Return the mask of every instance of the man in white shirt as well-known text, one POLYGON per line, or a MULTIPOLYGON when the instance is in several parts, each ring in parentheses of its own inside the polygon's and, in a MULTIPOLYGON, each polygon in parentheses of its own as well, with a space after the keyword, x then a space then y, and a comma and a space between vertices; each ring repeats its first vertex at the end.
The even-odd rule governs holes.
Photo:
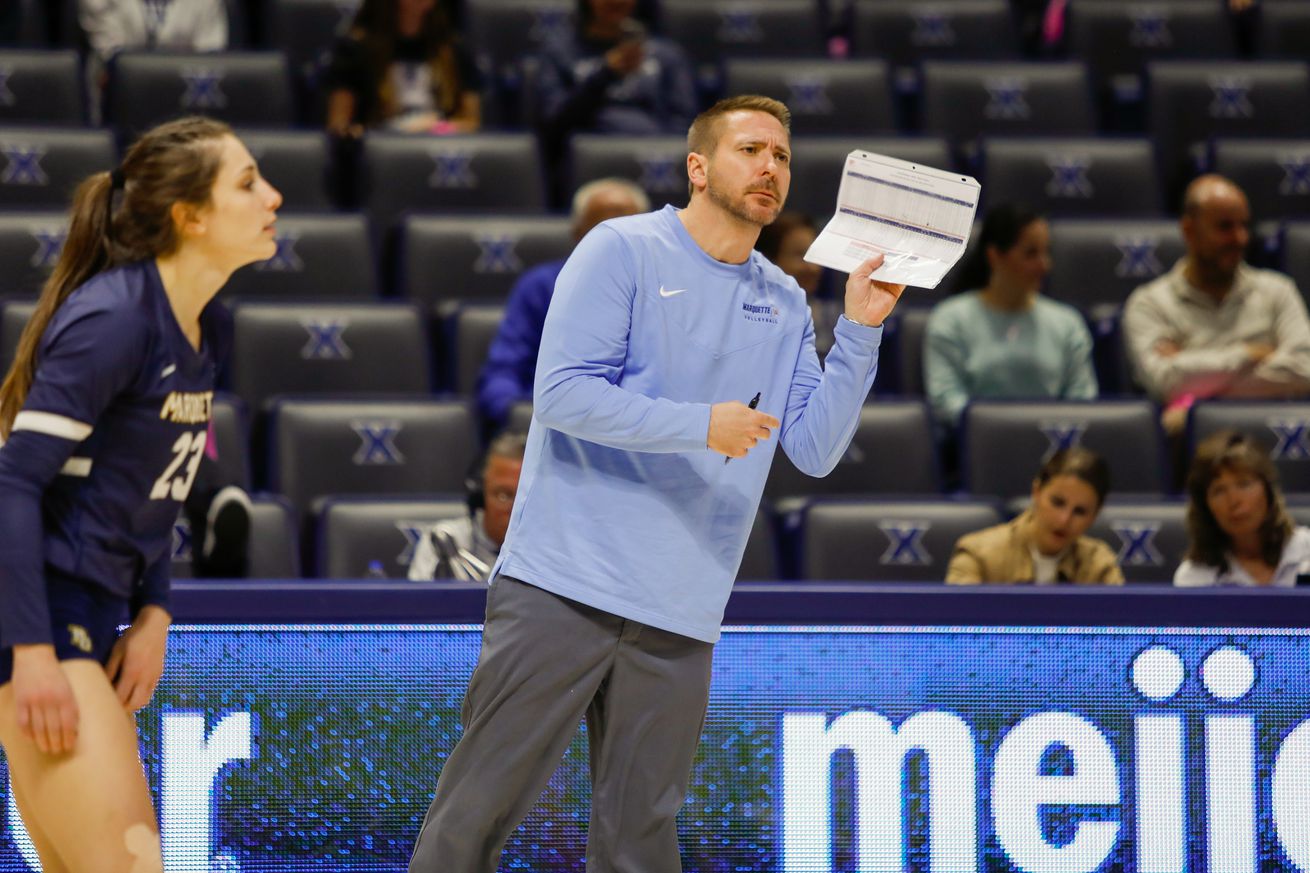
POLYGON ((1180 225, 1188 253, 1169 272, 1135 290, 1127 301, 1123 319, 1124 335, 1140 381, 1149 393, 1167 406, 1163 424, 1173 433, 1181 430, 1189 406, 1197 400, 1213 397, 1267 398, 1300 396, 1310 392, 1310 322, 1303 299, 1291 278, 1274 271, 1251 267, 1243 259, 1250 237, 1250 209, 1245 194, 1232 181, 1217 175, 1203 175, 1191 183, 1186 192, 1180 225))

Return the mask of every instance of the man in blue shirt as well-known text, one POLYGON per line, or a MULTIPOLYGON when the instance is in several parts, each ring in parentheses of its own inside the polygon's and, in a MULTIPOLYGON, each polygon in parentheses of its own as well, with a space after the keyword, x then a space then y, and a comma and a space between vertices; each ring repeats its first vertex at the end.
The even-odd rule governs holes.
POLYGON ((761 227, 777 218, 790 183, 789 112, 773 99, 745 95, 722 101, 697 118, 688 134, 690 206, 606 221, 579 244, 560 274, 544 328, 535 382, 534 411, 516 502, 488 595, 483 647, 464 702, 464 734, 445 765, 410 864, 411 873, 495 873, 503 844, 543 790, 582 718, 587 718, 594 792, 587 853, 589 873, 680 873, 676 815, 684 799, 708 699, 712 649, 777 444, 800 470, 820 477, 832 470, 850 442, 874 376, 883 323, 904 287, 871 281, 881 257, 864 262, 849 278, 834 345, 822 370, 814 350, 814 329, 803 290, 753 248, 761 227))
MULTIPOLYGON (((537 356, 546 315, 558 276, 566 260, 558 259, 537 265, 524 272, 516 282, 506 305, 504 316, 490 348, 478 382, 478 403, 481 414, 497 430, 504 426, 514 403, 531 400, 537 356)), ((572 206, 572 231, 575 242, 580 241, 591 229, 604 220, 649 211, 650 205, 646 192, 628 179, 609 177, 586 183, 575 193, 572 206)))

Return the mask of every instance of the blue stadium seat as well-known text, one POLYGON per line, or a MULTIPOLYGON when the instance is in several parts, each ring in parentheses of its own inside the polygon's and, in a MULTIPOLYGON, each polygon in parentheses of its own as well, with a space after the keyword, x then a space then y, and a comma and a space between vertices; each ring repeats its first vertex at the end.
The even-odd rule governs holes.
POLYGON ((388 232, 404 211, 532 215, 544 209, 544 185, 535 141, 530 134, 475 134, 435 138, 383 133, 374 133, 365 138, 363 156, 364 209, 371 215, 379 231, 388 232))
POLYGON ((113 169, 118 163, 112 134, 106 130, 24 126, 0 126, 0 200, 0 209, 67 208, 71 203, 75 189, 88 175, 113 169))
POLYGON ((72 50, 0 50, 0 124, 30 124, 77 125, 85 122, 84 97, 80 64, 77 53, 72 50))
POLYGON ((1211 169, 1230 178, 1244 190, 1251 207, 1252 218, 1258 222, 1300 217, 1310 217, 1310 139, 1291 140, 1275 139, 1221 139, 1212 143, 1211 169))
POLYGON ((465 477, 478 455, 473 413, 463 402, 430 400, 340 400, 287 398, 274 403, 270 412, 269 487, 286 496, 301 512, 314 513, 318 499, 339 494, 422 494, 462 491, 465 477))
POLYGON ((1209 138, 1242 137, 1291 137, 1310 138, 1310 66, 1289 62, 1247 62, 1231 64, 1175 61, 1151 63, 1148 68, 1148 88, 1149 132, 1159 152, 1166 194, 1180 195, 1183 186, 1198 159, 1194 149, 1209 138))
POLYGON ((1089 311, 1101 304, 1122 305, 1133 290, 1172 268, 1177 260, 1186 253, 1177 221, 1171 220, 1084 220, 1062 219, 1051 222, 1051 271, 1048 277, 1047 290, 1051 297, 1089 311))
POLYGON ((443 316, 445 349, 444 361, 445 387, 461 396, 472 398, 475 394, 479 375, 504 314, 502 305, 455 305, 443 316))
POLYGON ((943 582, 955 542, 965 534, 1000 523, 1001 514, 993 502, 943 500, 902 501, 829 498, 810 502, 802 512, 799 577, 808 580, 843 580, 902 582, 943 582))
POLYGON ((125 131, 139 133, 162 121, 182 115, 201 114, 224 120, 234 125, 278 127, 290 125, 294 119, 293 96, 286 56, 278 52, 168 53, 136 51, 119 53, 111 63, 105 106, 107 120, 125 131))
POLYGON ((230 365, 231 389, 258 414, 270 399, 278 394, 400 394, 425 394, 431 390, 430 363, 423 315, 415 305, 401 303, 285 304, 262 302, 243 302, 234 307, 235 339, 230 365))
POLYGON ((779 545, 776 533, 776 521, 771 507, 767 500, 761 503, 751 530, 737 575, 737 581, 775 581, 781 577, 779 561, 779 545))
POLYGON ((334 497, 324 500, 318 513, 316 547, 316 577, 332 579, 358 579, 375 576, 379 569, 388 578, 407 579, 410 562, 420 539, 435 522, 467 516, 470 508, 463 496, 457 494, 397 497, 334 497))
MULTIPOLYGON (((252 507, 250 535, 248 549, 248 576, 252 579, 298 579, 303 576, 298 545, 298 522, 296 513, 286 499, 278 495, 254 494, 251 498, 252 507)), ((192 577, 192 551, 194 542, 187 518, 183 512, 175 523, 171 572, 173 577, 183 579, 192 577)))
POLYGON ((562 217, 479 216, 475 217, 410 216, 403 222, 400 243, 400 291, 405 298, 428 306, 443 301, 503 302, 524 270, 542 262, 567 257, 573 245, 570 221, 562 217))
POLYGON ((665 0, 661 12, 665 35, 681 46, 697 66, 716 65, 727 59, 761 57, 786 58, 820 58, 825 56, 824 33, 817 6, 812 0, 665 0))
POLYGON ((942 60, 1010 60, 1018 57, 1018 39, 1008 2, 1004 0, 935 0, 928 2, 913 0, 881 0, 856 5, 853 47, 858 56, 883 58, 896 67, 908 67, 925 61, 942 60))
POLYGON ((1189 457, 1193 456, 1198 443, 1219 430, 1233 429, 1250 435, 1269 450, 1284 490, 1296 492, 1310 491, 1310 402, 1298 401, 1208 401, 1195 404, 1189 413, 1189 457))
POLYGON ((1282 247, 1284 271, 1295 280, 1303 297, 1310 297, 1310 221, 1287 222, 1283 229, 1283 240, 1282 247))
POLYGON ((964 62, 933 61, 923 64, 922 125, 925 132, 947 138, 956 148, 964 148, 984 136, 1085 136, 1096 132, 1096 122, 1086 68, 1077 62, 1048 63, 964 62))
POLYGON ((964 409, 961 439, 961 462, 964 490, 975 495, 1006 499, 1027 494, 1042 461, 1058 448, 1080 445, 1101 454, 1110 468, 1112 488, 1117 492, 1152 496, 1167 490, 1164 444, 1154 405, 1145 400, 1100 400, 1096 401, 974 401, 964 409))
POLYGON ((803 496, 868 494, 899 495, 938 494, 941 488, 940 473, 929 412, 922 400, 877 400, 868 403, 862 408, 858 426, 849 448, 829 475, 818 479, 801 473, 778 447, 765 490, 766 494, 775 499, 803 496))
POLYGON ((860 61, 749 59, 733 59, 726 63, 724 95, 760 94, 784 101, 791 113, 791 131, 794 136, 821 134, 862 136, 896 133, 892 92, 886 64, 879 60, 860 61))
POLYGON ((322 131, 292 130, 256 130, 240 128, 236 132, 257 162, 261 173, 283 196, 282 210, 301 212, 333 209, 334 205, 328 193, 330 166, 328 137, 322 131))
POLYGON ((1310 6, 1299 0, 1271 0, 1260 4, 1259 14, 1260 22, 1256 48, 1260 57, 1272 60, 1306 60, 1310 55, 1306 48, 1310 45, 1310 6))
POLYGON ((590 134, 579 134, 572 137, 571 146, 569 190, 573 190, 590 181, 605 177, 619 177, 631 180, 643 189, 656 209, 670 203, 681 208, 688 203, 688 182, 686 174, 686 138, 682 136, 625 136, 590 134))
POLYGON ((218 466, 222 473, 225 482, 238 485, 248 491, 251 486, 250 432, 249 411, 243 401, 233 395, 220 392, 215 395, 212 410, 212 425, 218 466))
POLYGON ((983 141, 982 185, 984 199, 989 203, 1018 201, 1034 207, 1052 217, 1114 216, 1121 218, 1161 215, 1161 199, 1152 145, 1146 139, 1108 139, 990 138, 983 141))
POLYGON ((55 266, 67 236, 68 219, 66 211, 34 211, 12 212, 0 210, 0 298, 12 296, 35 296, 55 266))
POLYGON ((341 299, 368 300, 377 296, 378 277, 367 219, 361 214, 279 214, 277 222, 277 253, 269 260, 246 266, 236 272, 221 292, 225 298, 260 298, 272 301, 295 299, 341 299))
POLYGON ((23 331, 35 308, 35 302, 28 300, 9 300, 0 302, 0 372, 7 373, 13 361, 23 331))
POLYGON ((1176 568, 1185 556, 1188 546, 1186 526, 1186 502, 1180 501, 1123 500, 1111 496, 1103 506, 1087 535, 1103 540, 1116 550, 1118 560, 1127 584, 1171 582, 1176 568))

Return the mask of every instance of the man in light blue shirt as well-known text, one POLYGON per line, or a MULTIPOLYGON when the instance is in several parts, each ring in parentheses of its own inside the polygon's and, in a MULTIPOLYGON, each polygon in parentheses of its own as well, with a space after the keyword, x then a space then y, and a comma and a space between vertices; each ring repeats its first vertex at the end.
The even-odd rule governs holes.
POLYGON ((752 249, 760 230, 780 212, 790 183, 789 112, 777 100, 746 96, 723 100, 697 118, 688 135, 689 206, 603 222, 578 245, 559 276, 544 328, 535 381, 534 413, 516 502, 489 592, 481 655, 464 703, 464 734, 446 763, 412 858, 411 873, 495 873, 503 844, 543 790, 584 714, 587 718, 594 792, 587 855, 589 873, 677 873, 681 870, 675 818, 684 798, 708 698, 712 648, 778 442, 798 468, 817 477, 829 473, 847 448, 875 374, 882 325, 904 288, 870 280, 881 258, 862 263, 846 283, 845 310, 824 370, 819 366, 807 299, 793 280, 752 249))

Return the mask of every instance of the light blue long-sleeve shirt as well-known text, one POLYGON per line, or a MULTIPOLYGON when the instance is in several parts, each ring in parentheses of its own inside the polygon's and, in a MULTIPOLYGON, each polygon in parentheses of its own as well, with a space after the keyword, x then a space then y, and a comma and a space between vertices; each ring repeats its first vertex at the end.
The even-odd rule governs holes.
POLYGON ((824 371, 815 354, 813 326, 805 295, 792 279, 756 252, 741 266, 715 261, 695 243, 671 206, 658 212, 611 220, 597 227, 578 245, 560 274, 544 327, 534 386, 534 415, 509 530, 494 570, 606 612, 703 641, 715 642, 778 440, 796 467, 814 476, 824 476, 838 463, 856 430, 860 409, 874 381, 881 330, 841 320, 824 371), (707 447, 711 404, 733 400, 747 402, 759 392, 759 408, 782 421, 780 432, 731 463, 707 447))

